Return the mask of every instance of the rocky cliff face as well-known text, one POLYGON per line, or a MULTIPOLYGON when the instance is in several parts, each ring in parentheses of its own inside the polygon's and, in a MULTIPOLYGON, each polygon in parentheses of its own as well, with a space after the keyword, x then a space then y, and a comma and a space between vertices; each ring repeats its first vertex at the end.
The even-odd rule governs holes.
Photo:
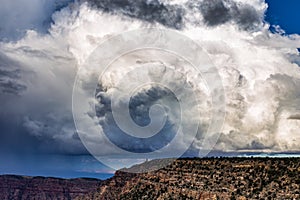
MULTIPOLYGON (((144 173, 135 174, 129 172, 117 171, 113 177, 104 181, 100 181, 96 179, 63 179, 39 177, 9 176, 0 176, 0 200, 47 199, 55 200, 56 199, 98 200, 137 199, 230 199, 300 199, 300 158, 210 158, 200 159, 180 159, 167 166, 155 171, 144 173)), ((143 171, 148 168, 161 165, 164 160, 154 160, 135 166, 125 171, 143 171)))
POLYGON ((22 200, 26 199, 47 200, 69 200, 82 195, 86 194, 90 192, 95 192, 101 185, 102 180, 94 179, 79 178, 77 179, 65 179, 46 177, 31 177, 11 175, 2 175, 0 178, 0 200, 22 200))
MULTIPOLYGON (((105 183, 101 186, 99 191, 93 192, 77 199, 83 200, 100 199, 300 199, 300 158, 283 158, 279 159, 275 158, 208 158, 204 159, 181 159, 177 160, 170 165, 159 170, 147 173, 135 174, 117 171, 114 177, 105 181, 105 183)), ((145 165, 154 165, 156 161, 151 161, 140 165, 134 167, 136 168, 145 169, 145 165)))

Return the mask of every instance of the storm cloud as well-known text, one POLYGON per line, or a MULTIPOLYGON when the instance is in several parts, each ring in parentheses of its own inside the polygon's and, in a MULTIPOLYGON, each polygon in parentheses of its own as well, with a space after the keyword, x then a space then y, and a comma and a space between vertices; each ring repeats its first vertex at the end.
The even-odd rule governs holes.
POLYGON ((231 1, 233 0, 204 0, 200 1, 198 6, 203 16, 204 22, 209 26, 217 26, 231 21, 239 25, 242 29, 249 30, 257 28, 257 26, 261 25, 263 17, 260 12, 255 9, 252 5, 246 3, 231 1))
POLYGON ((0 89, 2 93, 8 93, 16 95, 21 94, 25 89, 26 91, 26 85, 22 80, 22 73, 20 65, 16 62, 10 59, 2 53, 0 51, 0 89))
MULTIPOLYGON (((9 20, 1 20, 0 66, 1 120, 1 147, 9 151, 11 144, 21 152, 27 148, 34 152, 70 154, 83 154, 88 153, 81 142, 73 121, 72 110, 72 90, 77 71, 99 44, 111 36, 120 33, 141 28, 163 28, 174 29, 191 38, 206 50, 222 78, 226 95, 226 118, 219 141, 214 148, 217 152, 235 151, 260 151, 293 152, 300 151, 299 136, 299 97, 300 85, 299 56, 300 38, 297 34, 291 36, 269 31, 270 25, 263 19, 267 6, 263 1, 257 0, 246 1, 230 0, 178 1, 174 3, 167 1, 100 1, 92 0, 88 2, 76 2, 57 10, 48 8, 48 4, 32 3, 37 6, 29 14, 21 11, 20 5, 9 3, 0 9, 9 20), (25 14, 24 19, 15 24, 15 14, 25 14)), ((121 80, 128 67, 120 66, 117 70, 112 72, 101 82, 93 100, 97 103, 95 116, 86 111, 85 116, 95 120, 94 126, 101 126, 101 134, 114 136, 114 133, 122 133, 114 122, 111 111, 111 90, 115 89, 117 82, 121 80)), ((135 123, 142 126, 149 124, 149 108, 156 103, 161 103, 171 110, 176 110, 178 101, 169 91, 158 87, 143 89, 131 97, 130 114, 135 123)), ((130 139, 116 136, 112 139, 125 149, 142 152, 157 149, 171 138, 174 119, 169 118, 162 132, 166 134, 151 146, 142 141, 132 144, 130 139)), ((183 78, 164 73, 156 75, 167 79, 178 88, 192 80, 197 83, 194 87, 199 99, 207 99, 208 95, 202 82, 198 81, 201 76, 190 72, 184 68, 180 68, 183 78)), ((202 134, 209 126, 206 120, 200 123, 199 132, 190 150, 197 152, 201 147, 202 134)), ((202 116, 209 118, 210 104, 202 101, 201 108, 202 116)), ((184 120, 194 123, 200 120, 195 114, 191 112, 184 120)), ((100 145, 102 154, 109 154, 105 143, 100 145)), ((84 85, 81 90, 90 89, 96 86, 84 85)), ((81 75, 89 80, 90 72, 81 75)), ((87 134, 86 136, 93 143, 93 137, 87 134)), ((177 147, 181 147, 181 142, 177 147)))
POLYGON ((152 0, 148 1, 140 0, 112 0, 114 1, 106 0, 88 0, 92 5, 96 5, 98 9, 100 9, 106 12, 117 14, 123 14, 123 15, 150 22, 156 22, 168 27, 179 29, 183 28, 183 19, 185 11, 183 7, 178 5, 173 5, 165 4, 158 0, 152 0))
POLYGON ((123 1, 119 0, 108 1, 88 0, 90 4, 105 12, 112 13, 118 15, 122 15, 154 23, 156 22, 168 27, 178 29, 183 29, 187 21, 194 20, 199 20, 197 16, 195 19, 190 19, 190 15, 195 15, 196 17, 198 13, 201 13, 203 17, 203 23, 209 26, 217 26, 228 22, 232 22, 238 25, 242 30, 252 30, 257 28, 262 25, 264 15, 261 8, 260 11, 248 2, 237 2, 233 0, 212 0, 190 1, 184 1, 171 4, 167 1, 151 0, 152 1, 137 0, 139 1, 127 0, 123 1))

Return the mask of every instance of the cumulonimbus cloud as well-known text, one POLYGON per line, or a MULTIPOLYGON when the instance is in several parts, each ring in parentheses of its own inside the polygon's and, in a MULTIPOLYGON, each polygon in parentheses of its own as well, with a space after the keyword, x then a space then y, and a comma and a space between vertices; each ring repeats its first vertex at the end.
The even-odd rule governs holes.
MULTIPOLYGON (((154 27, 175 29, 194 40, 205 49, 218 69, 223 82, 226 95, 226 118, 220 138, 214 150, 227 151, 300 151, 299 134, 300 120, 298 120, 300 95, 300 68, 296 61, 299 57, 300 37, 296 35, 286 35, 270 32, 268 23, 264 22, 264 14, 267 8, 266 4, 259 0, 250 1, 230 0, 204 0, 197 3, 190 1, 176 1, 172 3, 168 1, 95 1, 74 3, 56 12, 52 16, 53 23, 46 33, 41 33, 30 26, 22 27, 26 32, 25 36, 14 42, 1 42, 0 88, 3 94, 1 101, 10 108, 4 108, 2 114, 9 112, 13 114, 24 129, 39 139, 42 145, 50 139, 60 145, 59 152, 84 152, 84 148, 79 143, 78 136, 71 118, 71 100, 73 83, 77 69, 87 58, 99 44, 110 36, 125 31, 148 27, 154 27), (18 63, 17 68, 11 67, 6 67, 8 63, 18 63)), ((131 113, 138 124, 147 122, 147 114, 149 106, 154 102, 165 99, 168 92, 155 88, 147 88, 133 98, 131 113), (155 91, 154 97, 148 94, 155 91)), ((109 126, 110 118, 109 91, 122 76, 125 69, 120 67, 119 71, 112 72, 101 85, 101 94, 103 98, 99 101, 98 118, 102 117, 102 125, 109 126)), ((2 38, 6 38, 17 29, 2 21, 0 25, 5 28, 0 34, 2 38)), ((201 132, 191 148, 200 149, 201 132)), ((199 84, 199 95, 205 96, 206 92, 199 84)), ((206 129, 207 124, 202 123, 199 132, 206 129)), ((203 110, 209 110, 209 104, 203 104, 203 110)), ((37 5, 36 12, 41 12, 41 8, 37 5)), ((191 121, 200 119, 189 117, 191 121)), ((51 147, 45 151, 52 151, 51 147)))

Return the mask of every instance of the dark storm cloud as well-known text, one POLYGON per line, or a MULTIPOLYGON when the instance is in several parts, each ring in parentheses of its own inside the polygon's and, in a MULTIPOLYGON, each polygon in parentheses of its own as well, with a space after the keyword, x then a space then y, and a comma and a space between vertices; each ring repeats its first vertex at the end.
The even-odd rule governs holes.
MULTIPOLYGON (((82 144, 76 132, 75 127, 73 127, 73 122, 60 116, 55 120, 48 117, 40 117, 36 119, 29 117, 25 114, 18 111, 19 104, 18 100, 7 102, 2 96, 0 100, 3 106, 0 111, 0 151, 3 153, 12 153, 21 154, 25 153, 34 154, 66 154, 79 155, 88 154, 85 148, 82 144)), ((30 110, 27 114, 33 116, 36 111, 30 110)))
MULTIPOLYGON (((116 123, 112 114, 110 97, 103 88, 99 86, 96 92, 97 92, 96 97, 99 103, 96 107, 96 114, 103 129, 105 134, 109 137, 112 142, 118 146, 128 151, 137 152, 151 152, 159 149, 163 147, 171 141, 175 135, 177 127, 175 127, 174 123, 168 118, 163 128, 154 136, 147 138, 136 138, 129 136, 120 129, 116 123)), ((173 107, 172 103, 173 104, 179 104, 178 100, 171 91, 161 87, 154 86, 148 89, 143 90, 131 97, 129 104, 129 112, 133 120, 136 124, 140 126, 144 126, 148 125, 152 121, 149 117, 149 108, 155 104, 159 104, 163 106, 165 104, 170 104, 172 105, 168 105, 174 109, 169 112, 178 112, 180 105, 173 107)), ((165 106, 166 112, 168 112, 168 106, 166 105, 165 106)))
POLYGON ((199 7, 205 21, 209 26, 213 26, 225 23, 230 20, 231 20, 232 17, 230 13, 230 8, 225 5, 223 1, 224 0, 204 0, 204 1, 200 3, 199 7))
POLYGON ((47 113, 49 114, 44 113, 40 117, 35 116, 35 118, 31 117, 24 117, 22 127, 27 133, 38 140, 37 147, 39 152, 53 153, 60 154, 85 154, 87 153, 81 142, 75 129, 73 121, 72 114, 66 111, 58 115, 53 113, 47 113))
MULTIPOLYGON (((246 3, 237 3, 231 0, 213 0, 193 1, 189 1, 185 4, 175 5, 164 4, 157 0, 152 0, 148 1, 142 0, 88 0, 92 5, 96 5, 98 9, 115 14, 122 14, 131 17, 136 18, 150 22, 157 22, 165 26, 177 29, 183 29, 185 22, 188 12, 201 12, 205 24, 209 26, 217 26, 231 21, 238 25, 242 30, 252 30, 262 23, 263 16, 252 6, 246 3), (196 11, 193 9, 196 8, 196 11)), ((187 21, 194 20, 196 19, 187 19, 187 21)))
POLYGON ((247 30, 255 28, 256 26, 260 24, 262 20, 260 15, 255 9, 255 8, 250 5, 246 4, 237 4, 236 2, 229 0, 204 0, 199 3, 198 7, 202 14, 205 22, 208 26, 215 26, 223 24, 227 22, 232 21, 239 25, 243 29, 247 30))
POLYGON ((15 81, 16 80, 12 80, 2 79, 1 74, 0 73, 0 83, 1 91, 4 93, 8 93, 12 94, 17 95, 24 91, 25 89, 26 91, 26 86, 22 85, 22 84, 15 81))
MULTIPOLYGON (((46 122, 42 119, 44 121, 40 121, 29 119, 23 120, 23 116, 11 114, 7 114, 9 111, 2 111, 0 118, 0 125, 1 129, 0 136, 0 150, 3 154, 3 152, 17 153, 46 154, 64 154, 81 155, 88 154, 85 148, 82 144, 75 130, 69 133, 62 128, 60 124, 52 121, 46 122)), ((61 121, 65 125, 67 122, 61 121)))
MULTIPOLYGON (((22 63, 4 53, 0 52, 0 100, 1 104, 0 115, 0 148, 2 152, 13 152, 46 153, 69 154, 88 154, 77 135, 73 122, 72 113, 66 108, 66 105, 61 106, 61 101, 53 102, 54 98, 61 98, 56 92, 49 93, 50 96, 44 95, 40 95, 35 93, 38 86, 32 87, 38 80, 38 71, 34 71, 26 66, 35 64, 31 63, 22 63)), ((53 61, 58 62, 57 60, 52 59, 53 55, 47 54, 43 51, 32 50, 27 47, 16 48, 17 52, 32 58, 36 58, 43 59, 47 62, 53 61)), ((41 84, 45 84, 46 80, 44 78, 41 84)), ((63 87, 60 83, 59 87, 63 87)), ((54 86, 54 89, 58 87, 54 86)))
POLYGON ((161 99, 166 98, 170 100, 170 101, 174 101, 178 102, 178 101, 172 92, 168 90, 158 87, 153 87, 148 90, 139 93, 131 98, 129 106, 129 110, 131 115, 135 122, 141 126, 144 126, 150 123, 150 119, 148 115, 150 107, 155 103, 161 99))
POLYGON ((183 21, 184 9, 181 7, 173 5, 166 5, 156 0, 144 1, 146 0, 88 0, 92 5, 96 5, 100 9, 106 12, 116 13, 120 13, 127 16, 144 20, 150 22, 157 22, 163 25, 177 29, 181 29, 183 26, 183 21))
POLYGON ((234 12, 233 19, 240 27, 247 30, 252 29, 256 27, 260 24, 262 20, 261 17, 254 7, 247 5, 241 5, 241 7, 234 12))
POLYGON ((300 114, 296 114, 294 115, 290 115, 292 116, 288 117, 288 119, 293 120, 300 120, 300 114))
POLYGON ((26 86, 21 80, 21 72, 19 64, 15 62, 2 53, 0 51, 0 91, 3 93, 8 93, 17 95, 21 93, 26 90, 26 86))
MULTIPOLYGON (((129 104, 129 111, 132 118, 135 122, 141 126, 144 126, 150 123, 149 112, 150 107, 159 101, 159 100, 164 99, 177 102, 178 103, 177 99, 172 92, 163 88, 159 87, 152 87, 147 90, 144 90, 131 97, 129 104)), ((99 103, 95 108, 97 117, 104 117, 108 112, 112 112, 111 107, 111 98, 101 86, 99 86, 96 91, 96 97, 99 103)))

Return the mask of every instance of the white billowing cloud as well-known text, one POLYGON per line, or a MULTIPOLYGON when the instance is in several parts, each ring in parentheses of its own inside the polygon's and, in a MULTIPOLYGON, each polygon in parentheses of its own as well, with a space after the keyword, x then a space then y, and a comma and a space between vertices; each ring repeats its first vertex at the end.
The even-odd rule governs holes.
MULTIPOLYGON (((299 134, 300 120, 292 117, 300 114, 300 67, 290 59, 299 57, 300 37, 296 35, 287 36, 277 33, 271 33, 268 29, 269 24, 262 24, 266 5, 262 0, 248 1, 234 0, 236 1, 226 1, 221 9, 228 17, 227 21, 214 20, 208 21, 211 10, 202 11, 207 8, 215 8, 216 4, 209 5, 199 10, 198 5, 193 5, 189 8, 189 3, 179 2, 173 5, 181 6, 187 11, 183 17, 183 27, 179 31, 201 45, 210 56, 213 63, 218 69, 223 82, 226 95, 226 117, 222 132, 214 150, 229 151, 251 150, 270 151, 300 151, 299 134), (254 16, 253 21, 243 21, 233 17, 245 17, 243 13, 254 16), (254 28, 250 28, 252 22, 256 24, 254 28), (205 19, 203 12, 207 15, 205 19)), ((123 15, 111 14, 98 9, 89 7, 86 3, 81 4, 75 3, 53 14, 53 22, 48 34, 40 34, 35 30, 28 31, 22 39, 15 42, 2 42, 0 47, 3 54, 18 63, 23 73, 17 81, 27 86, 18 98, 17 114, 24 116, 23 126, 35 136, 50 138, 68 144, 65 148, 69 151, 76 148, 78 138, 71 117, 71 102, 73 82, 78 68, 88 57, 99 44, 111 36, 125 31, 148 27, 164 27, 158 22, 145 21, 123 15)), ((107 102, 100 102, 104 108, 104 121, 109 122, 110 111, 109 106, 109 96, 111 91, 129 68, 124 65, 118 70, 110 72, 101 83, 104 88, 103 96, 108 96, 107 102)), ((202 82, 194 86, 200 98, 206 98, 208 94, 202 82)), ((181 68, 177 68, 185 75, 187 80, 197 81, 198 76, 187 72, 181 68)), ((209 111, 211 104, 203 103, 200 110, 209 111)), ((190 115, 188 120, 192 122, 199 120, 198 116, 190 115)), ((192 148, 199 149, 197 140, 201 140, 201 133, 192 148)), ((105 141, 101 146, 103 153, 110 154, 109 150, 105 151, 105 141)), ((13 31, 15 27, 6 26, 6 33, 13 31)), ((6 94, 5 101, 16 97, 10 94, 6 94)), ((79 76, 90 78, 91 71, 79 76)), ((205 130, 207 125, 205 119, 200 128, 205 130)), ((98 117, 86 115, 94 118, 95 125, 99 121, 98 117)), ((169 77, 172 84, 172 76, 163 73, 163 77, 169 77)), ((140 107, 136 112, 148 110, 140 107)), ((180 81, 173 81, 180 87, 180 81)), ((145 94, 141 93, 142 98, 149 91, 145 90, 145 94)), ((14 104, 5 103, 13 108, 14 104)), ((32 27, 21 27, 26 30, 32 27)), ((217 3, 222 1, 211 1, 217 3)))
MULTIPOLYGON (((223 132, 215 149, 224 150, 249 150, 258 149, 268 151, 287 151, 292 150, 297 151, 299 148, 299 135, 297 130, 300 124, 299 120, 291 121, 288 116, 299 112, 299 95, 300 77, 299 66, 291 62, 288 57, 288 54, 299 56, 296 48, 300 45, 298 36, 282 36, 270 33, 265 26, 261 31, 252 33, 237 31, 235 27, 231 26, 227 26, 222 28, 204 30, 201 38, 205 38, 203 44, 208 51, 215 64, 218 68, 224 84, 226 95, 227 106, 226 111, 227 116, 223 132), (204 37, 209 34, 209 38, 204 37)), ((192 32, 193 37, 199 31, 196 27, 192 32)))

